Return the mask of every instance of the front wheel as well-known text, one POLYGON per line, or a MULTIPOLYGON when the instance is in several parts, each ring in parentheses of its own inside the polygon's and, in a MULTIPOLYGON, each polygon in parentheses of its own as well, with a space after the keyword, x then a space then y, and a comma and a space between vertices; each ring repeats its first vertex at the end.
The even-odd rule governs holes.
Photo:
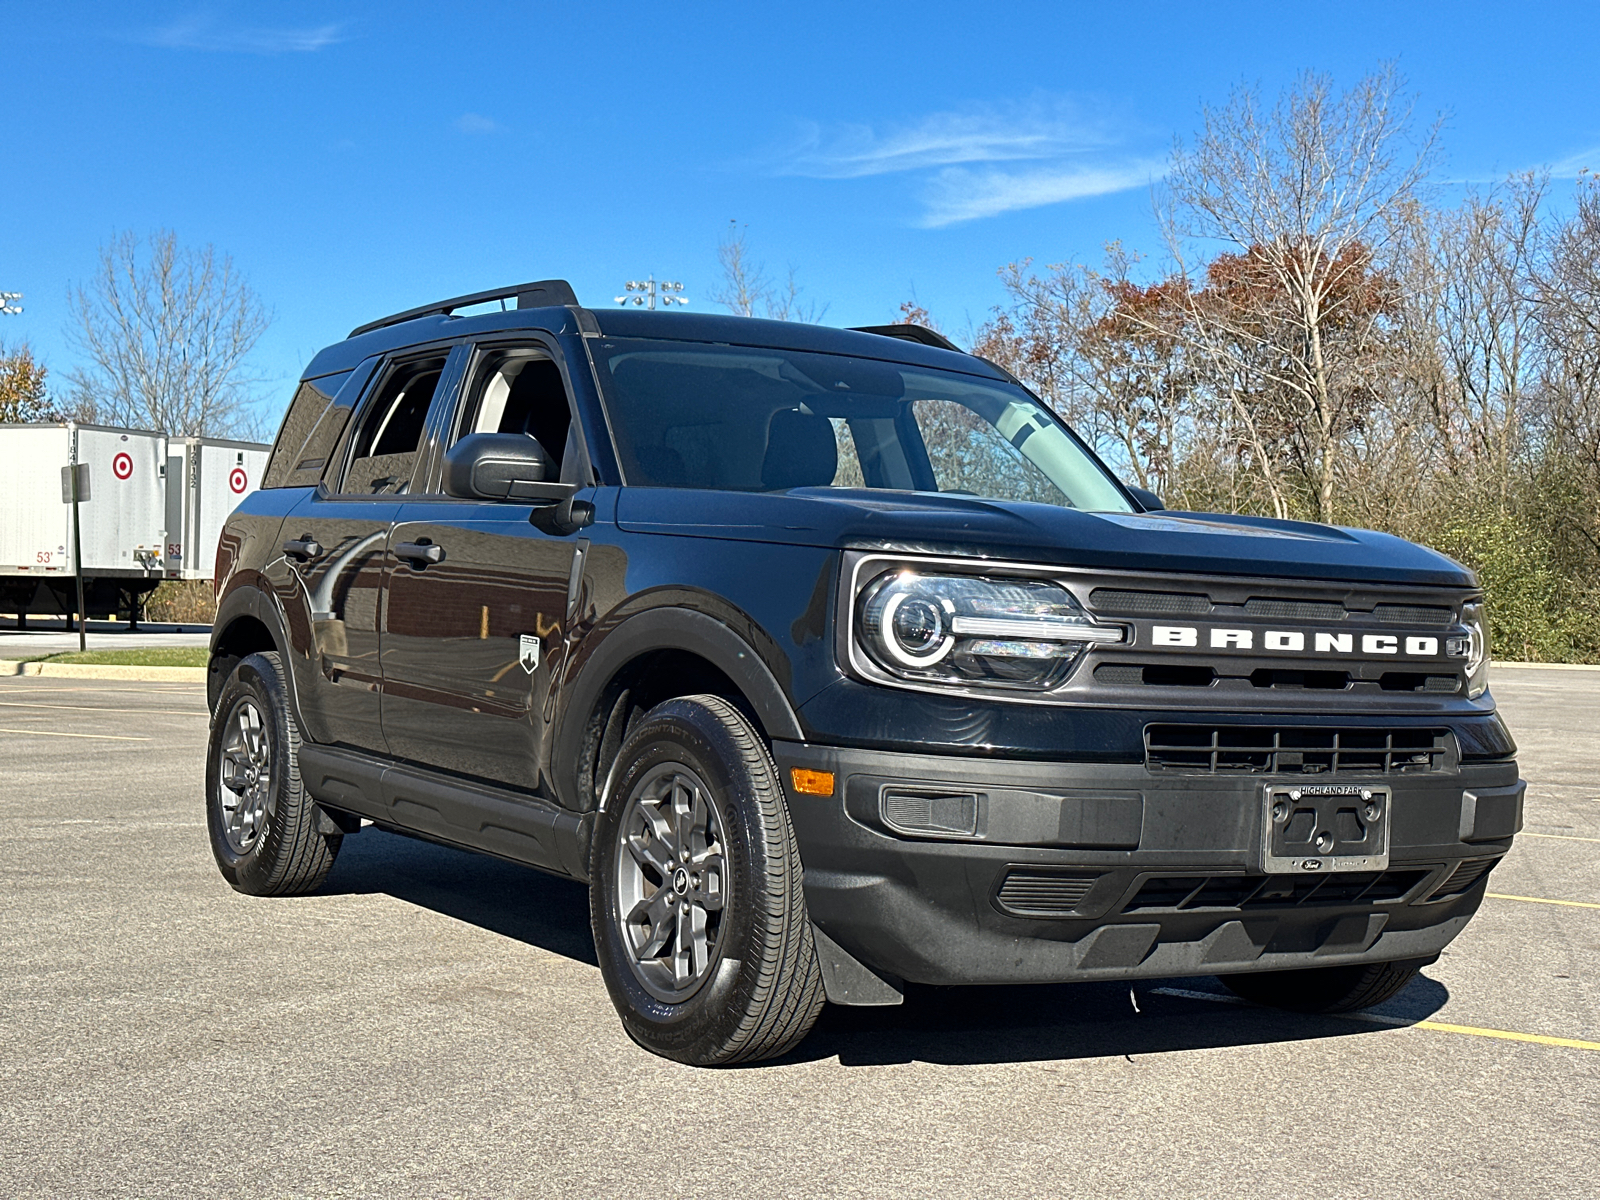
POLYGON ((1394 997, 1414 979, 1427 960, 1400 961, 1222 976, 1221 981, 1238 996, 1258 1004, 1304 1013, 1342 1013, 1372 1007, 1394 997))
POLYGON ((627 1032, 638 1043, 661 1056, 696 1065, 721 1065, 779 1056, 797 1044, 815 1024, 825 996, 804 898, 800 860, 775 765, 747 718, 720 697, 704 695, 673 699, 652 710, 625 741, 593 837, 591 857, 591 923, 602 975, 627 1032))
POLYGON ((302 783, 298 767, 299 734, 278 654, 268 651, 243 657, 224 685, 215 710, 209 741, 206 771, 207 824, 214 856, 222 875, 236 890, 253 895, 295 895, 313 891, 326 879, 342 840, 338 833, 323 833, 318 811, 302 783))

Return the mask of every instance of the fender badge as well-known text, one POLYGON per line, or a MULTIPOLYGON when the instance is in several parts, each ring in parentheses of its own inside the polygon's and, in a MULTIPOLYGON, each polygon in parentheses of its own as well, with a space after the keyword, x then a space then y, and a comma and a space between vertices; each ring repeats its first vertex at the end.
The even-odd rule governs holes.
POLYGON ((519 660, 523 670, 531 675, 539 667, 542 641, 537 635, 523 634, 519 638, 519 660))

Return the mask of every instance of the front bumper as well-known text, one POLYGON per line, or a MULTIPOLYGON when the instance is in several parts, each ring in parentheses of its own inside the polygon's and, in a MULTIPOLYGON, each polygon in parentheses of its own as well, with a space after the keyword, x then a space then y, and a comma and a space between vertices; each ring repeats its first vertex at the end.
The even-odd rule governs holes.
POLYGON ((941 985, 1119 979, 1220 974, 1434 957, 1462 930, 1483 898, 1487 876, 1521 825, 1522 784, 1513 761, 1464 764, 1451 770, 1378 779, 1391 793, 1387 870, 1265 875, 1263 865, 1264 784, 1286 782, 1286 776, 1161 774, 1138 764, 1053 763, 946 755, 916 755, 780 741, 773 744, 806 871, 805 888, 812 921, 841 947, 873 970, 911 982, 941 985), (792 791, 792 767, 833 772, 835 793, 825 798, 792 791))

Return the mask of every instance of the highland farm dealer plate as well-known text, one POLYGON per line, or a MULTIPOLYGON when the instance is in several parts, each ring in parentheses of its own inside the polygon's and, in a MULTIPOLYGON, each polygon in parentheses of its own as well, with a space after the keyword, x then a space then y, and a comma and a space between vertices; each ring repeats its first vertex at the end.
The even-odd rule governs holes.
POLYGON ((1276 874, 1346 871, 1383 871, 1389 866, 1389 813, 1392 797, 1388 787, 1359 784, 1274 784, 1264 786, 1263 861, 1265 873, 1276 874))

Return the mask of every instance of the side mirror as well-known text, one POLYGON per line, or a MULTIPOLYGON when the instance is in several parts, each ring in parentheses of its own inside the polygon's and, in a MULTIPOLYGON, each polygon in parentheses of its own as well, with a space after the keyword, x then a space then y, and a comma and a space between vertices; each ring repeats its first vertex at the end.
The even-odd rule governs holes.
POLYGON ((492 500, 534 500, 551 473, 551 465, 543 447, 533 438, 523 434, 478 433, 463 437, 445 455, 443 489, 451 496, 492 500))
POLYGON ((1165 510, 1165 506, 1160 497, 1153 492, 1130 484, 1125 484, 1125 486, 1145 512, 1165 510))

